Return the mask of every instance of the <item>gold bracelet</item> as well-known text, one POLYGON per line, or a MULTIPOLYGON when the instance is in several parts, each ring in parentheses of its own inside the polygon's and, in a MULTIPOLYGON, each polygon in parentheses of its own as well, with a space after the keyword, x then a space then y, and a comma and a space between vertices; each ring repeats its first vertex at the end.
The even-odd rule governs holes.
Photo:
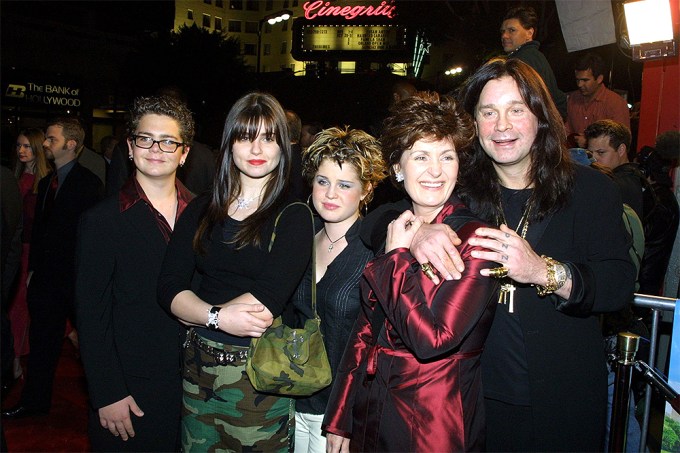
POLYGON ((543 258, 547 266, 547 277, 548 283, 546 286, 536 285, 537 292, 539 296, 545 296, 551 294, 563 286, 566 280, 566 270, 564 270, 563 265, 550 257, 543 255, 540 257, 543 258), (561 266, 559 284, 556 278, 556 270, 557 266, 561 266))

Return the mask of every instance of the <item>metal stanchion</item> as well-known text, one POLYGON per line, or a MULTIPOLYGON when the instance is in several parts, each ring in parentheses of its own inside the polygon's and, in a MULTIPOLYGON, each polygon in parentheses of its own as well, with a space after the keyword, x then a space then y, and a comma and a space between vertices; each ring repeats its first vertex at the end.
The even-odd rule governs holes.
POLYGON ((618 333, 617 344, 618 358, 616 363, 614 393, 612 408, 610 437, 609 442, 609 452, 624 452, 625 448, 628 418, 632 372, 635 364, 635 355, 638 349, 639 341, 639 336, 628 332, 618 333))
MULTIPOLYGON (((650 309, 652 314, 651 325, 650 350, 647 362, 651 368, 655 368, 656 362, 657 348, 660 325, 661 311, 674 311, 678 299, 640 294, 636 293, 633 304, 636 307, 650 309)), ((641 444, 638 451, 646 451, 647 440, 648 434, 651 409, 652 391, 651 385, 647 385, 645 396, 643 416, 641 426, 641 444)))

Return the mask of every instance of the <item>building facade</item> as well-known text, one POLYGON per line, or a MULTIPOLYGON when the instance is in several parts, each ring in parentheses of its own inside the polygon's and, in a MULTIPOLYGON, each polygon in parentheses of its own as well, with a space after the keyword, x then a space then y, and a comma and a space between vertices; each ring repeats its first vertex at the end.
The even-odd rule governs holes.
POLYGON ((297 72, 304 69, 304 63, 294 60, 291 55, 292 23, 294 19, 302 14, 301 1, 295 0, 176 0, 174 28, 176 30, 183 26, 195 26, 238 38, 241 44, 241 51, 247 64, 257 73, 258 47, 260 54, 260 72, 290 71, 297 72), (264 18, 286 9, 293 13, 290 19, 271 25, 264 18))
MULTIPOLYGON (((314 21, 325 20, 347 25, 357 22, 356 18, 365 20, 374 18, 376 22, 383 23, 387 16, 373 13, 389 12, 388 7, 393 11, 396 7, 390 2, 375 0, 317 1, 295 0, 175 0, 175 14, 174 27, 176 31, 183 26, 196 26, 232 37, 237 37, 241 44, 241 52, 246 62, 254 72, 267 72, 288 71, 298 75, 305 75, 308 70, 330 65, 332 69, 342 73, 353 73, 363 70, 377 70, 386 66, 384 61, 371 62, 369 57, 362 65, 352 59, 345 60, 335 57, 329 59, 304 61, 295 59, 292 54, 295 41, 293 24, 296 19, 304 21, 307 17, 314 15, 314 21), (289 13, 290 17, 272 25, 266 20, 284 11, 289 13), (346 13, 352 9, 363 12, 358 18, 346 13)), ((409 75, 409 69, 419 60, 417 56, 410 56, 408 61, 389 61, 389 70, 396 75, 409 75)))

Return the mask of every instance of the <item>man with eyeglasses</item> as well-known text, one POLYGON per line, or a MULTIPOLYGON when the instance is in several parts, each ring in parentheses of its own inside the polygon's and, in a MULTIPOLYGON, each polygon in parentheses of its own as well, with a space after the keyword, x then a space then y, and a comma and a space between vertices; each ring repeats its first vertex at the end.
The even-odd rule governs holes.
POLYGON ((127 141, 128 156, 134 165, 133 173, 117 194, 106 199, 83 216, 79 232, 76 292, 76 305, 82 357, 87 380, 91 405, 88 428, 93 451, 178 451, 181 401, 180 349, 185 329, 157 303, 156 284, 166 247, 177 221, 193 195, 176 177, 177 170, 187 159, 194 134, 194 118, 185 103, 166 95, 136 98, 132 108, 127 141))
MULTIPOLYGON (((212 187, 216 165, 216 155, 213 149, 207 144, 199 142, 195 137, 191 144, 192 151, 186 160, 184 165, 177 170, 177 178, 192 192, 197 195, 203 193, 212 187)), ((127 147, 121 142, 115 148, 112 154, 106 177, 106 195, 116 194, 130 175, 132 171, 132 166, 126 159, 127 147)), ((185 94, 177 87, 172 85, 160 88, 155 94, 157 96, 172 97, 189 106, 189 101, 185 94)))
POLYGON ((77 118, 59 118, 48 124, 43 145, 46 157, 54 163, 56 170, 39 182, 30 253, 27 300, 31 324, 29 335, 30 353, 27 364, 28 369, 26 381, 19 403, 15 406, 2 412, 3 418, 20 418, 37 415, 47 415, 51 406, 53 381, 64 338, 67 317, 73 319, 74 282, 76 235, 80 215, 99 201, 103 192, 103 185, 97 176, 77 161, 78 152, 83 145, 85 132, 77 118))

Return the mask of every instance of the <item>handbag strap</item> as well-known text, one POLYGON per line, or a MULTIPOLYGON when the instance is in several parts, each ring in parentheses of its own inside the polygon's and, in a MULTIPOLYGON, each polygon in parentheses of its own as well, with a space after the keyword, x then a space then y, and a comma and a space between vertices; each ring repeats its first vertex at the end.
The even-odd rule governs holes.
POLYGON ((312 307, 315 318, 319 318, 316 309, 316 268, 315 264, 316 258, 314 243, 314 219, 313 214, 309 206, 305 203, 298 201, 289 204, 280 211, 275 220, 273 229, 268 249, 270 252, 274 243, 276 235, 276 230, 280 217, 287 208, 294 205, 302 205, 309 212, 312 225, 312 229, 313 233, 312 240, 311 269, 312 267, 311 288, 312 307))

